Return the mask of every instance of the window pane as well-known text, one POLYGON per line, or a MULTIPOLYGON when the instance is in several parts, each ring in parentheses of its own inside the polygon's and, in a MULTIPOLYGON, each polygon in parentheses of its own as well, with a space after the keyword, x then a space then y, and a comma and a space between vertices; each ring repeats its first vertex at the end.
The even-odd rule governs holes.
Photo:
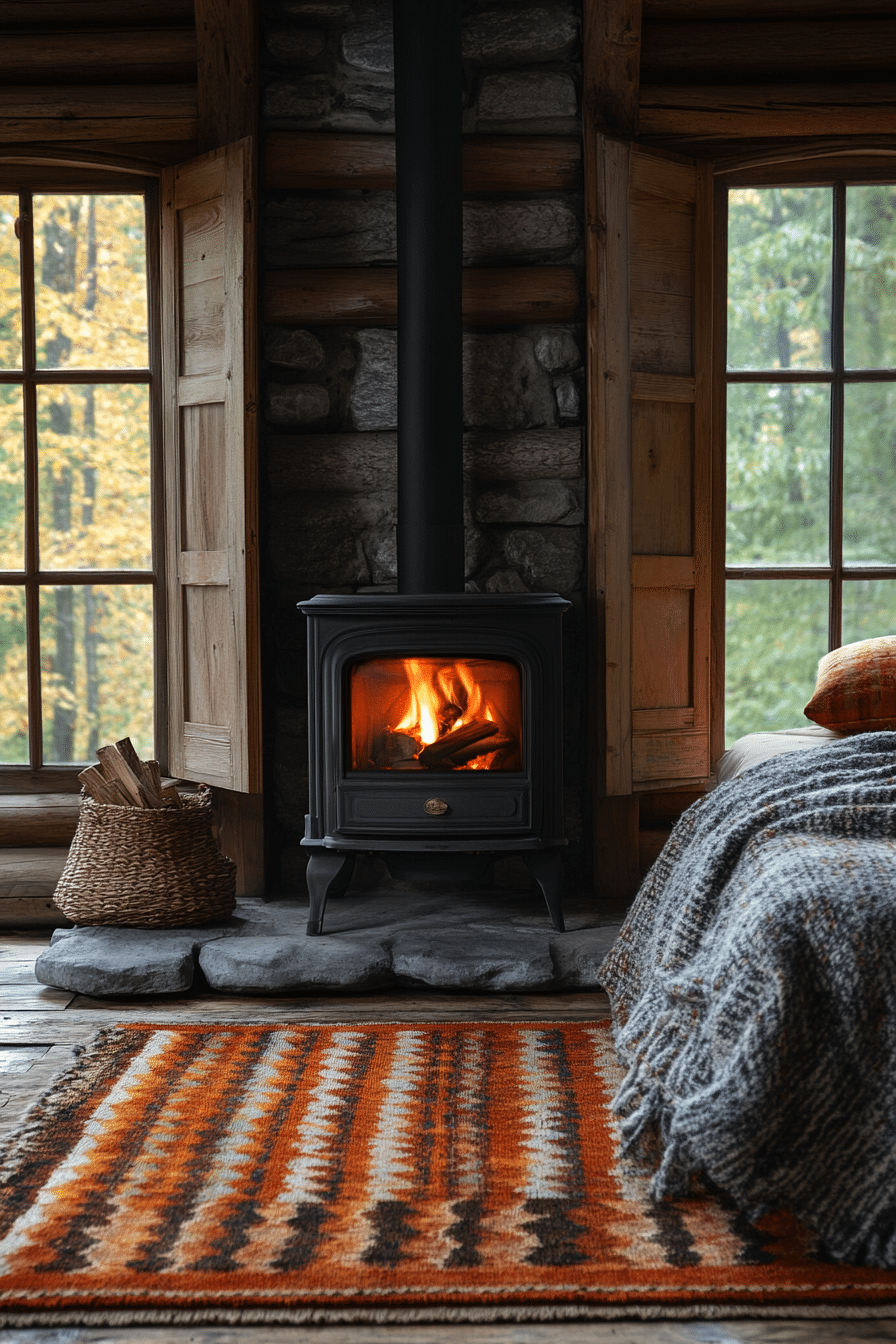
POLYGON ((844 387, 844 493, 843 554, 846 562, 896 563, 896 384, 851 384, 844 387))
POLYGON ((35 292, 38 368, 119 368, 148 366, 145 224, 142 195, 35 195, 33 199, 35 268, 35 292))
POLYGON ((726 604, 726 746, 745 733, 797 727, 807 722, 802 711, 814 688, 818 661, 828 649, 828 583, 810 580, 734 580, 727 583, 726 604))
POLYGON ((19 242, 15 232, 15 223, 18 216, 18 195, 0 195, 0 369, 22 369, 21 338, 20 257, 19 242))
POLYGON ((40 552, 42 569, 119 569, 150 568, 151 562, 149 415, 149 388, 139 385, 101 385, 37 388, 39 477, 40 552))
POLYGON ((21 587, 2 586, 0 590, 0 761, 4 764, 28 764, 28 736, 27 679, 25 634, 25 594, 21 587))
POLYGON ((847 218, 845 308, 844 319, 845 363, 848 368, 871 368, 896 367, 896 185, 847 187, 847 218))
POLYGON ((748 188, 729 192, 728 367, 736 370, 830 367, 832 232, 832 190, 828 188, 748 188))
POLYGON ((0 569, 24 569, 24 436, 22 414, 22 392, 19 386, 0 386, 0 569))
POLYGON ((735 384, 728 387, 727 454, 726 551, 728 564, 828 563, 830 394, 828 386, 783 384, 735 384))
POLYGON ((845 581, 843 587, 842 644, 880 636, 896 634, 896 577, 892 580, 867 580, 845 581))
POLYGON ((61 586, 41 590, 40 614, 44 760, 55 764, 93 760, 96 747, 129 735, 142 758, 153 756, 153 598, 150 586, 61 586))

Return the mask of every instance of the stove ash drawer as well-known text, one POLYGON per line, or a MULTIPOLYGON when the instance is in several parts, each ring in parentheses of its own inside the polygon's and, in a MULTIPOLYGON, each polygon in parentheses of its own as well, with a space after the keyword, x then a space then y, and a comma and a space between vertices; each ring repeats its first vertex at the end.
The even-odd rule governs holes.
POLYGON ((514 834, 531 829, 529 787, 480 790, 474 787, 439 787, 435 785, 416 791, 359 788, 349 785, 337 787, 338 830, 348 833, 419 832, 432 839, 441 834, 451 835, 486 832, 514 834))

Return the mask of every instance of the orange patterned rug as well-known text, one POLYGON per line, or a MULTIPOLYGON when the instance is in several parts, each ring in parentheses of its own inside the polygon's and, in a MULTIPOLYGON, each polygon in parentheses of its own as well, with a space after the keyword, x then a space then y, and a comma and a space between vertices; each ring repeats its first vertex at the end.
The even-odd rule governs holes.
POLYGON ((0 1301, 5 1325, 44 1324, 552 1319, 624 1316, 896 1316, 896 1273, 832 1264, 796 1222, 779 1215, 753 1227, 723 1198, 694 1198, 654 1205, 647 1194, 648 1174, 620 1158, 610 1102, 620 1076, 607 1023, 456 1023, 323 1026, 130 1026, 107 1029, 45 1096, 3 1152, 0 1194, 0 1301))

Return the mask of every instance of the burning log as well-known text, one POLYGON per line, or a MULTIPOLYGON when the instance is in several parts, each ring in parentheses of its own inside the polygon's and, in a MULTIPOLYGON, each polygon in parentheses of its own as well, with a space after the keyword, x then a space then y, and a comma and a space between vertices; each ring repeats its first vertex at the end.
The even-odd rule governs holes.
POLYGON ((460 767, 479 756, 517 746, 514 738, 500 734, 479 741, 454 752, 449 759, 454 768, 460 767))
POLYGON ((388 728, 385 733, 376 738, 372 746, 373 766, 378 769, 411 768, 417 764, 414 758, 419 746, 417 739, 405 734, 388 728))
POLYGON ((418 759, 421 764, 428 767, 442 764, 449 757, 455 757, 458 752, 472 745, 499 733, 498 724, 487 720, 474 720, 473 722, 446 734, 420 751, 418 759))

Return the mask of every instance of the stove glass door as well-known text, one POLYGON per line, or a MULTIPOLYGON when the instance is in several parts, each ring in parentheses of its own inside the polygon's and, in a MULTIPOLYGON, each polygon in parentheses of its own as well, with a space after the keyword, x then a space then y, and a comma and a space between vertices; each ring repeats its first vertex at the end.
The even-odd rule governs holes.
POLYGON ((355 662, 349 673, 350 770, 357 772, 420 772, 493 771, 516 772, 522 770, 522 701, 520 668, 510 659, 421 657, 414 658, 382 657, 355 662))

